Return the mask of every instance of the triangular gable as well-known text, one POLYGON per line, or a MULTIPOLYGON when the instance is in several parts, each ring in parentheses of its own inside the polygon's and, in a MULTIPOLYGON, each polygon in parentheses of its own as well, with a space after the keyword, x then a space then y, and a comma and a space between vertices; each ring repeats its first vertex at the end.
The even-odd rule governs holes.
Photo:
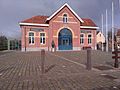
POLYGON ((48 18, 46 19, 49 20, 50 20, 59 12, 66 6, 68 7, 73 14, 77 17, 79 21, 83 23, 84 22, 73 10, 66 2, 65 4, 54 13, 48 18))

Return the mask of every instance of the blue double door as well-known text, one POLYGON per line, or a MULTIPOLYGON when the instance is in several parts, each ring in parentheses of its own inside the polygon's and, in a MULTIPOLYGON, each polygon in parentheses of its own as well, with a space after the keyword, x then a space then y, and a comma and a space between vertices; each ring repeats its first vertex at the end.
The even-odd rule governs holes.
POLYGON ((72 50, 72 34, 70 30, 66 28, 63 29, 59 32, 58 45, 59 50, 72 50))

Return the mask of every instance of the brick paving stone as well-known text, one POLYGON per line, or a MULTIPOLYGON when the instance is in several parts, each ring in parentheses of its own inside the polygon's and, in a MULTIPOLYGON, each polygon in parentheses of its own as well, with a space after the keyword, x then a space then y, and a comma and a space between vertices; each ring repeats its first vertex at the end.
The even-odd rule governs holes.
MULTIPOLYGON (((115 82, 117 81, 115 80, 103 77, 100 74, 102 73, 111 74, 119 79, 120 79, 119 73, 118 72, 114 72, 117 74, 113 74, 113 72, 109 71, 104 72, 102 71, 97 71, 91 70, 93 71, 88 71, 83 67, 74 63, 70 62, 67 61, 61 58, 57 57, 51 55, 50 52, 46 52, 45 67, 45 71, 46 71, 42 76, 41 69, 41 56, 40 52, 14 52, 10 53, 7 53, 2 56, 1 54, 0 59, 0 90, 96 90, 103 87, 109 89, 113 86, 119 86, 119 82, 115 82)), ((72 60, 79 63, 83 64, 85 63, 84 58, 85 60, 85 53, 83 50, 84 54, 82 56, 80 52, 71 52, 67 53, 63 52, 57 52, 52 54, 59 55, 60 55, 67 59, 72 60)), ((99 62, 103 63, 105 62, 93 60, 95 61, 94 65, 98 65, 99 62)), ((108 55, 107 57, 112 54, 105 54, 108 55)), ((103 60, 105 57, 104 55, 103 60)), ((99 52, 98 51, 97 56, 99 52)))

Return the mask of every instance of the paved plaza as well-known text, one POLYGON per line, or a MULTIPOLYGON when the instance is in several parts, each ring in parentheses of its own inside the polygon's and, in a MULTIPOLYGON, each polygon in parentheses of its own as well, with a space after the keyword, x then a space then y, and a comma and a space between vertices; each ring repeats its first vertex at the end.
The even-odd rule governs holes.
POLYGON ((8 52, 0 53, 0 90, 120 90, 120 69, 117 69, 113 68, 113 64, 114 60, 112 60, 112 55, 113 54, 99 51, 92 51, 92 65, 93 67, 91 71, 86 70, 86 51, 74 52, 76 51, 66 52, 57 52, 53 53, 49 52, 46 52, 45 57, 45 71, 43 75, 41 72, 41 53, 39 52, 29 52, 11 51, 13 52, 8 52))

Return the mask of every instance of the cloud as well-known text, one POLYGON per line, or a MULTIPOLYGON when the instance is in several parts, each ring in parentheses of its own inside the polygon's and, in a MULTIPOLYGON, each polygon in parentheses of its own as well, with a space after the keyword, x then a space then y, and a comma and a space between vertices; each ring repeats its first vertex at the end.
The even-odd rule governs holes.
MULTIPOLYGON (((73 9, 80 17, 89 18, 93 19, 98 26, 102 25, 101 24, 101 14, 102 12, 105 16, 105 9, 108 9, 109 13, 109 18, 111 18, 111 4, 112 0, 0 0, 0 28, 1 26, 0 32, 3 32, 5 35, 10 36, 16 36, 14 35, 21 33, 17 31, 20 30, 18 23, 19 22, 27 18, 29 18, 36 15, 50 15, 63 5, 64 3, 68 3, 73 9)), ((119 21, 117 20, 120 20, 120 13, 118 13, 118 0, 114 0, 115 4, 115 23, 118 28, 119 26, 119 21)), ((111 21, 110 19, 109 21, 111 21)), ((109 24, 111 24, 110 22, 109 24)))

